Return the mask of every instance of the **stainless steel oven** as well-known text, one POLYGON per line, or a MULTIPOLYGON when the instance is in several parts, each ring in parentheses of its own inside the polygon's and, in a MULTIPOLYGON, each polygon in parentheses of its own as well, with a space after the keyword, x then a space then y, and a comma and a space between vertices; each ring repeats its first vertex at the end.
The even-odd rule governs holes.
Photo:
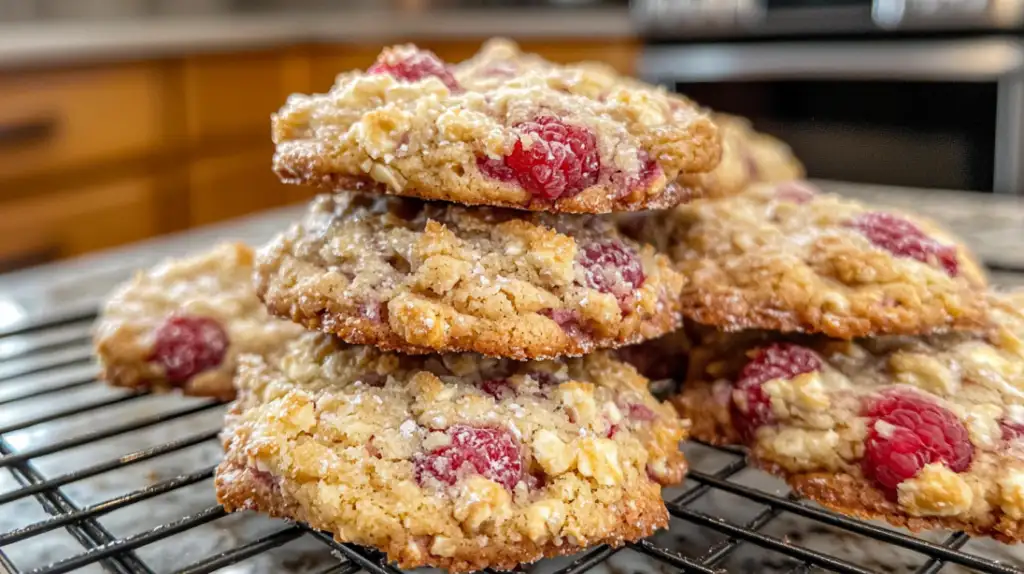
POLYGON ((640 70, 646 78, 678 90, 713 108, 749 116, 757 127, 787 140, 807 165, 810 176, 861 182, 1024 194, 1024 42, 1014 38, 977 38, 954 40, 834 40, 650 45, 645 49, 640 70))

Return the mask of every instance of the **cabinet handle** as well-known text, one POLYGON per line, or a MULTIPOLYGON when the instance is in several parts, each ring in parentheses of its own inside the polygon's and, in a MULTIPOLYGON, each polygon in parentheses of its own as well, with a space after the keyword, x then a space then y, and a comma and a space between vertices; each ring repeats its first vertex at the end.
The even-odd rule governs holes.
POLYGON ((30 118, 10 123, 0 123, 0 146, 6 146, 26 145, 43 142, 53 137, 57 133, 58 122, 56 118, 52 116, 30 118))

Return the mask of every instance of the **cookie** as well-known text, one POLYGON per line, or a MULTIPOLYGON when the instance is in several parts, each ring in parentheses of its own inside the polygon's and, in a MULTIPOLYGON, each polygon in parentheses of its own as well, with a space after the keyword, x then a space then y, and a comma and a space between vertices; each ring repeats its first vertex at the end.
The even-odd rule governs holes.
POLYGON ((620 223, 625 232, 664 250, 687 280, 680 299, 684 316, 724 330, 757 329, 819 333, 842 339, 881 334, 917 334, 980 327, 984 317, 984 274, 965 246, 931 221, 911 215, 881 210, 831 194, 824 194, 804 182, 755 185, 739 196, 698 202, 648 217, 623 219, 620 223))
POLYGON ((711 172, 702 177, 702 187, 708 196, 719 197, 735 195, 754 183, 765 182, 783 182, 801 179, 805 176, 804 168, 787 144, 769 135, 756 131, 747 119, 725 114, 715 114, 712 119, 719 127, 722 138, 722 158, 720 164, 711 172))
POLYGON ((658 402, 647 392, 647 380, 603 351, 584 358, 544 362, 515 362, 468 354, 416 356, 389 353, 365 346, 348 346, 329 336, 311 333, 295 341, 280 359, 244 356, 238 375, 239 397, 229 411, 223 436, 227 454, 215 476, 218 499, 228 511, 253 510, 306 523, 343 541, 379 548, 402 568, 433 566, 456 572, 490 568, 504 570, 548 556, 574 553, 598 543, 618 545, 650 535, 667 524, 667 512, 661 498, 661 484, 679 483, 687 466, 677 446, 686 431, 671 405, 658 402))
POLYGON ((235 395, 232 380, 238 355, 242 353, 270 353, 303 331, 299 326, 270 317, 257 298, 252 284, 253 251, 243 244, 221 244, 204 253, 184 258, 165 261, 147 271, 137 273, 134 278, 116 289, 103 307, 95 327, 94 342, 102 370, 102 378, 112 385, 142 390, 166 391, 179 388, 184 394, 229 399, 235 395))
POLYGON ((470 204, 573 213, 600 213, 654 209, 676 205, 700 193, 689 176, 711 170, 719 161, 721 150, 717 128, 705 112, 664 90, 621 78, 606 68, 593 65, 560 66, 520 54, 513 44, 502 42, 487 45, 475 59, 456 69, 429 52, 407 45, 385 49, 370 69, 342 74, 327 95, 293 95, 273 119, 274 169, 283 182, 315 185, 330 190, 356 190, 470 204))
POLYGON ((650 379, 657 381, 671 379, 679 381, 683 379, 687 371, 689 353, 692 347, 691 335, 682 328, 664 336, 641 343, 620 348, 616 352, 617 358, 634 366, 641 374, 650 379))
POLYGON ((1024 295, 991 297, 990 328, 985 334, 955 333, 917 337, 893 336, 844 341, 815 336, 783 336, 772 333, 719 334, 694 350, 684 392, 676 401, 682 413, 693 418, 693 436, 708 443, 748 445, 751 458, 759 466, 784 477, 796 492, 834 510, 862 518, 879 519, 913 530, 937 528, 954 529, 1015 543, 1024 536, 1024 295))
POLYGON ((683 282, 666 257, 619 235, 614 225, 602 217, 536 213, 429 202, 414 199, 352 193, 320 195, 311 204, 307 216, 261 250, 257 258, 257 292, 272 313, 313 329, 335 334, 351 344, 374 344, 384 349, 415 353, 475 351, 486 355, 530 359, 583 354, 594 350, 634 343, 672 331, 679 325, 678 294, 683 282))

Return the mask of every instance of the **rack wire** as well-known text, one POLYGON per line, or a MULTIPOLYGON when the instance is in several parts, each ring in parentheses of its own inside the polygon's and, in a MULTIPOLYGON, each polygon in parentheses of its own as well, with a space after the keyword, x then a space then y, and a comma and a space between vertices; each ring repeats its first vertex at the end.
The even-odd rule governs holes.
MULTIPOLYGON (((320 574, 399 574, 377 551, 341 543, 306 526, 249 514, 229 515, 215 501, 211 481, 220 452, 217 434, 223 403, 179 397, 134 394, 96 383, 88 334, 95 310, 77 308, 0 329, 0 569, 13 574, 55 574, 77 570, 123 574, 237 572, 308 572, 320 574)), ((685 485, 665 492, 673 525, 666 531, 619 549, 598 546, 569 559, 545 561, 529 569, 557 574, 580 574, 587 571, 679 572, 839 572, 843 573, 908 572, 919 574, 966 571, 1024 574, 1024 550, 969 538, 961 533, 920 536, 836 514, 794 497, 780 483, 747 467, 741 450, 692 443, 685 446, 693 468, 685 485)))

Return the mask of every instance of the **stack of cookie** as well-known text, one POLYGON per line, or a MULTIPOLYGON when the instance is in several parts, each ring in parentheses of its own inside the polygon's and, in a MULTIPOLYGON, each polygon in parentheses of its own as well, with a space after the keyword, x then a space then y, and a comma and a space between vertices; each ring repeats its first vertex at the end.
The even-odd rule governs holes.
POLYGON ((974 257, 956 238, 919 216, 880 210, 819 191, 810 185, 792 182, 774 185, 756 185, 737 196, 680 207, 633 234, 657 240, 688 280, 680 299, 683 314, 694 322, 686 381, 676 402, 684 416, 692 418, 694 438, 711 443, 745 445, 758 466, 784 477, 796 492, 835 510, 860 517, 881 518, 912 529, 947 528, 1019 542, 1024 531, 1024 294, 992 294, 974 257))
POLYGON ((274 119, 275 169, 284 181, 324 187, 303 217, 254 255, 245 246, 229 245, 143 273, 115 293, 98 326, 97 345, 107 380, 118 385, 233 397, 223 434, 226 455, 216 477, 217 496, 228 510, 249 509, 305 522, 342 540, 379 548, 402 567, 437 566, 451 570, 502 569, 603 543, 616 544, 645 537, 669 522, 660 486, 681 482, 686 464, 677 447, 687 428, 674 409, 651 396, 647 379, 609 350, 670 333, 681 326, 679 295, 685 280, 664 255, 623 235, 612 213, 669 208, 704 194, 722 152, 717 125, 689 101, 591 65, 561 67, 522 53, 510 43, 493 42, 471 60, 453 67, 409 45, 386 50, 369 70, 342 74, 329 94, 293 97, 274 119))

